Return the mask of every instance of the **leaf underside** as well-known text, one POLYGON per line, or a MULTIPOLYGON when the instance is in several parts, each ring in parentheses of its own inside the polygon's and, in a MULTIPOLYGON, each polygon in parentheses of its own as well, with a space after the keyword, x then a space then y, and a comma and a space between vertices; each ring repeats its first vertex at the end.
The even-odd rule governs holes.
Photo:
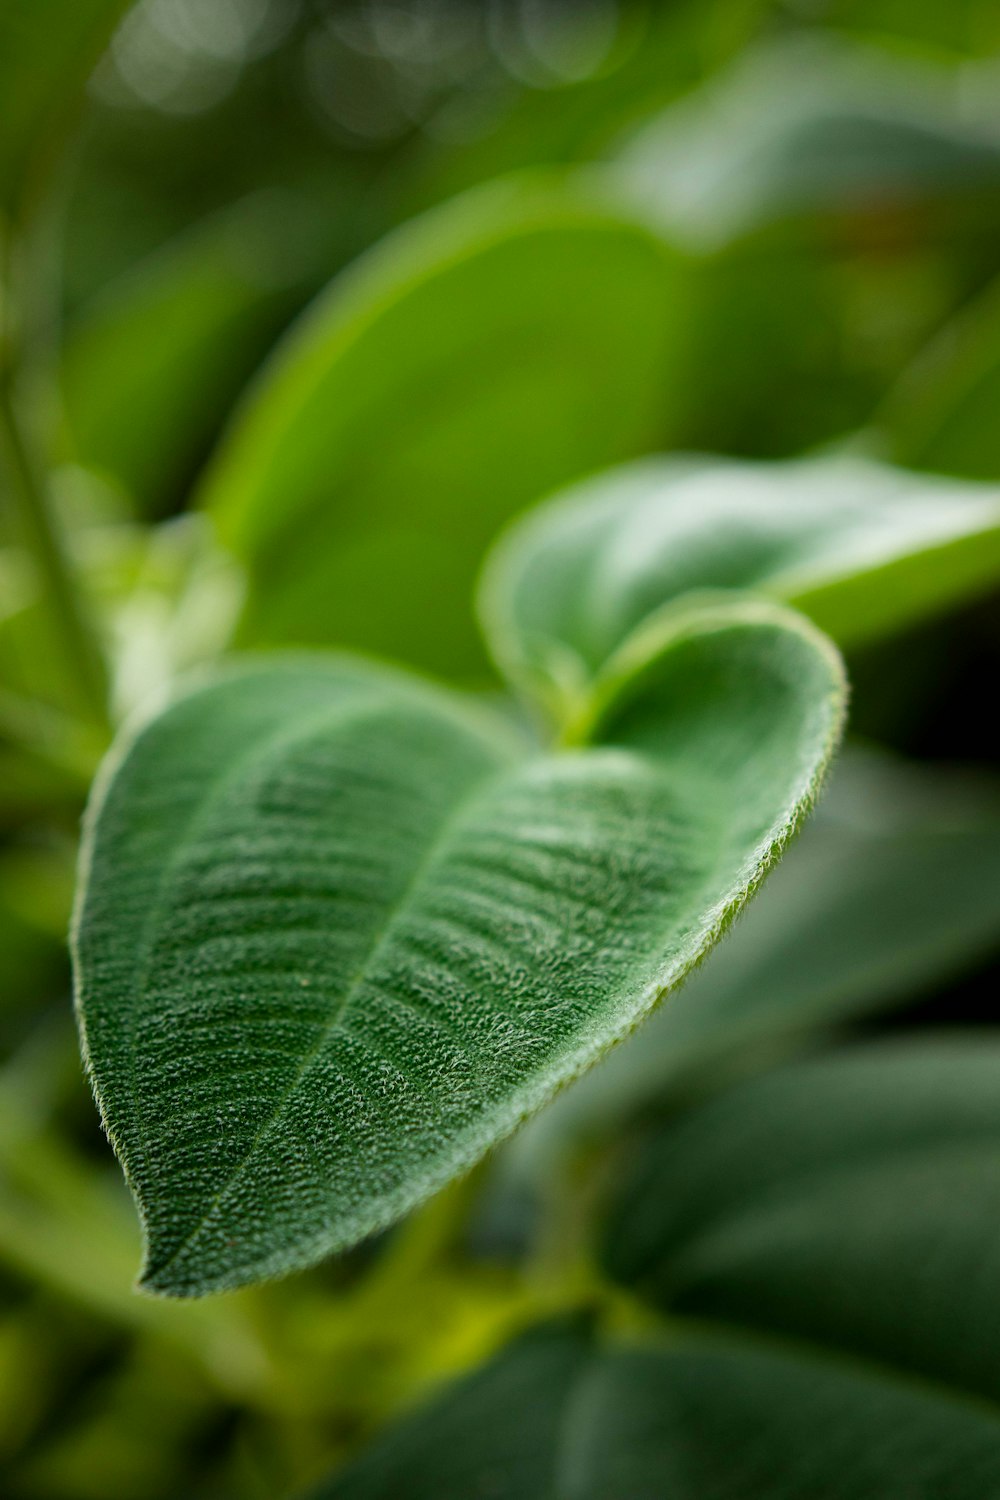
POLYGON ((75 935, 78 1005, 86 1052, 103 1117, 141 1207, 147 1239, 144 1285, 166 1294, 196 1295, 291 1270, 382 1228, 472 1162, 631 1028, 712 944, 807 809, 838 733, 844 698, 840 664, 823 640, 788 613, 750 603, 698 616, 639 671, 584 748, 544 754, 521 743, 502 722, 416 680, 346 658, 271 657, 201 688, 169 709, 112 758, 91 809, 75 935))

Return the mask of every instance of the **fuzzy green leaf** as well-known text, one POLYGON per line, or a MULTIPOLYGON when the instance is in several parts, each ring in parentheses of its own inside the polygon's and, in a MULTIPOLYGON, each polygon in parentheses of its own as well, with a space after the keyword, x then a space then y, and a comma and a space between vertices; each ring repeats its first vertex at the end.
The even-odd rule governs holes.
POLYGON ((525 503, 595 467, 640 453, 656 442, 672 333, 680 316, 675 257, 658 237, 576 188, 533 178, 493 184, 402 227, 340 276, 304 315, 267 366, 224 439, 200 494, 224 540, 249 566, 251 586, 242 638, 245 644, 351 644, 453 674, 482 669, 482 651, 464 607, 476 570, 496 529, 525 503))
POLYGON ((594 719, 587 744, 554 753, 533 751, 494 718, 418 681, 351 660, 292 657, 246 668, 183 699, 112 756, 91 810, 75 938, 79 1007, 89 1065, 106 1124, 140 1204, 147 1234, 146 1286, 188 1296, 291 1270, 382 1228, 466 1167, 629 1031, 709 948, 765 872, 810 803, 839 731, 844 693, 841 664, 827 642, 793 614, 751 601, 693 615, 674 629, 594 719))
POLYGON ((490 557, 481 594, 480 614, 495 657, 507 675, 560 714, 571 712, 575 701, 624 649, 632 635, 691 590, 755 589, 800 608, 843 646, 878 636, 988 586, 1000 576, 1000 492, 997 488, 917 476, 858 459, 814 459, 778 464, 754 464, 681 457, 646 459, 609 472, 566 492, 515 525, 490 557))
POLYGON ((818 811, 762 894, 706 963, 651 1021, 519 1136, 504 1155, 507 1181, 534 1182, 583 1141, 606 1138, 645 1112, 672 1106, 693 1081, 754 1068, 776 1052, 929 992, 1000 947, 1000 790, 993 784, 855 749, 842 755, 818 811))

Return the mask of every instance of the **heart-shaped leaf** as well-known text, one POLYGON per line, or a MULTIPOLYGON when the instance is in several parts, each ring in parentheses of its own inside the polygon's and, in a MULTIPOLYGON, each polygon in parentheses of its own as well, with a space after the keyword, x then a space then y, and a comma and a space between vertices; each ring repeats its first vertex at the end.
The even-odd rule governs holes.
POLYGON ((638 454, 657 441, 674 334, 683 312, 677 288, 678 259, 657 236, 579 187, 531 178, 495 183, 406 225, 349 268, 305 314, 266 368, 223 442, 202 489, 202 501, 218 521, 223 541, 248 564, 251 586, 242 638, 245 644, 350 644, 458 675, 482 669, 482 652, 464 606, 477 569, 495 530, 519 508, 594 467, 638 454))
POLYGON ((683 457, 642 460, 583 483, 517 522, 490 557, 481 593, 480 614, 495 657, 506 673, 561 715, 573 712, 573 703, 603 669, 615 673, 613 658, 637 632, 689 590, 754 589, 796 605, 844 645, 877 636, 978 590, 1000 576, 1000 492, 993 487, 922 477, 861 460, 838 458, 759 465, 683 457))
POLYGON ((141 1206, 148 1240, 144 1284, 167 1294, 198 1294, 290 1270, 380 1229, 467 1166, 632 1028, 708 949, 756 885, 811 801, 839 730, 845 689, 838 657, 799 617, 751 600, 681 620, 593 719, 587 745, 545 754, 522 744, 501 721, 410 678, 349 660, 293 658, 253 666, 187 696, 111 757, 91 811, 75 940, 79 1007, 90 1071, 109 1132, 141 1206))

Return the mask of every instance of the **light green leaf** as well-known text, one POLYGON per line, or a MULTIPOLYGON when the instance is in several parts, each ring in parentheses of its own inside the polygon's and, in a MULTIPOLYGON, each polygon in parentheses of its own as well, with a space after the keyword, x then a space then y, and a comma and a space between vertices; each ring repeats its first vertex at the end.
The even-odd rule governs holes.
POLYGON ((82 85, 131 0, 5 0, 0 11, 0 94, 4 120, 0 133, 0 210, 9 209, 32 186, 31 175, 52 143, 52 138, 82 89, 82 85))
POLYGON ((517 522, 491 555, 481 589, 480 615, 495 658, 507 675, 561 715, 572 712, 575 701, 604 670, 614 676, 616 654, 627 656, 634 633, 649 628, 688 591, 750 588, 797 606, 844 646, 893 630, 978 591, 1000 578, 1000 489, 931 479, 854 458, 809 459, 775 464, 751 464, 684 456, 641 460, 587 481, 517 522))
POLYGON ((79 1009, 90 1070, 106 1124, 140 1204, 148 1239, 144 1285, 177 1296, 213 1291, 302 1266, 381 1228, 468 1166, 639 1022, 717 939, 806 811, 838 734, 845 690, 838 658, 798 616, 750 601, 680 621, 593 722, 587 746, 548 754, 523 745, 502 722, 418 681, 348 659, 286 658, 247 668, 187 696, 112 756, 91 809, 75 940, 79 1009))
POLYGON ((957 1402, 950 1393, 889 1380, 875 1370, 851 1369, 728 1337, 675 1331, 668 1345, 653 1341, 617 1348, 577 1330, 556 1328, 525 1337, 488 1365, 382 1435, 348 1468, 311 1492, 310 1500, 455 1500, 487 1495, 492 1500, 749 1500, 906 1500, 934 1496, 949 1500, 982 1500, 1000 1487, 1000 1416, 989 1405, 957 1402))
POLYGON ((674 1105, 680 1088, 713 1073, 749 1070, 811 1036, 922 995, 984 958, 1000 944, 1000 791, 994 785, 854 749, 841 758, 817 813, 764 891, 707 962, 647 1025, 528 1127, 504 1154, 503 1175, 507 1182, 537 1182, 540 1174, 564 1165, 565 1153, 584 1141, 604 1138, 646 1110, 674 1105))
POLYGON ((947 71, 888 57, 885 52, 813 34, 794 36, 741 55, 733 65, 632 135, 622 148, 614 170, 636 203, 687 241, 711 248, 766 233, 778 242, 825 235, 831 245, 899 244, 920 235, 953 233, 959 227, 980 234, 1000 177, 1000 133, 990 113, 978 120, 947 71))
POLYGON ((686 1115, 652 1140, 610 1220, 604 1257, 611 1274, 677 1317, 792 1341, 807 1355, 891 1371, 907 1385, 916 1375, 953 1393, 971 1394, 990 1404, 994 1420, 1000 1419, 1000 1343, 996 1336, 994 1287, 1000 1270, 1000 1087, 1000 1052, 994 1039, 966 1037, 881 1046, 798 1064, 736 1087, 686 1115))
MULTIPOLYGON (((233 559, 219 547, 203 517, 187 515, 151 528, 132 523, 77 521, 71 538, 73 560, 79 581, 107 649, 111 680, 111 711, 116 724, 152 701, 161 701, 179 675, 218 655, 231 638, 242 598, 243 580, 233 559)), ((27 559, 14 554, 0 557, 8 566, 12 586, 9 613, 0 616, 0 693, 11 692, 28 707, 22 715, 26 738, 55 750, 54 731, 72 729, 72 720, 49 722, 52 707, 65 711, 65 685, 50 639, 45 588, 27 559)), ((106 745, 93 735, 94 746, 80 745, 89 777, 106 745)), ((78 759, 67 742, 63 758, 78 759)), ((0 695, 0 726, 3 721, 3 699, 0 695)))
POLYGON ((677 259, 658 238, 581 190, 532 177, 490 185, 401 228, 342 275, 305 314, 265 369, 232 425, 206 478, 200 499, 217 520, 223 541, 248 563, 252 584, 243 631, 244 643, 354 644, 451 673, 481 669, 481 650, 465 611, 465 600, 487 544, 505 518, 542 493, 596 466, 641 452, 656 439, 675 327, 681 317, 677 259))

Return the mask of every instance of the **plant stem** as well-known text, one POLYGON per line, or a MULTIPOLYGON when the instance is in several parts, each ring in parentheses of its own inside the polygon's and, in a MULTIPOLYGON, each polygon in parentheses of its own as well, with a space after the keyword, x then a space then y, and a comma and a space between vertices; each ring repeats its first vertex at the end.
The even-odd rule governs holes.
POLYGON ((0 372, 0 446, 4 451, 11 496, 15 505, 24 539, 36 566, 46 594, 49 617, 58 636, 69 680, 75 695, 89 714, 103 729, 108 723, 106 667, 89 614, 78 588, 76 579, 54 516, 44 481, 38 472, 21 429, 9 372, 0 372))

